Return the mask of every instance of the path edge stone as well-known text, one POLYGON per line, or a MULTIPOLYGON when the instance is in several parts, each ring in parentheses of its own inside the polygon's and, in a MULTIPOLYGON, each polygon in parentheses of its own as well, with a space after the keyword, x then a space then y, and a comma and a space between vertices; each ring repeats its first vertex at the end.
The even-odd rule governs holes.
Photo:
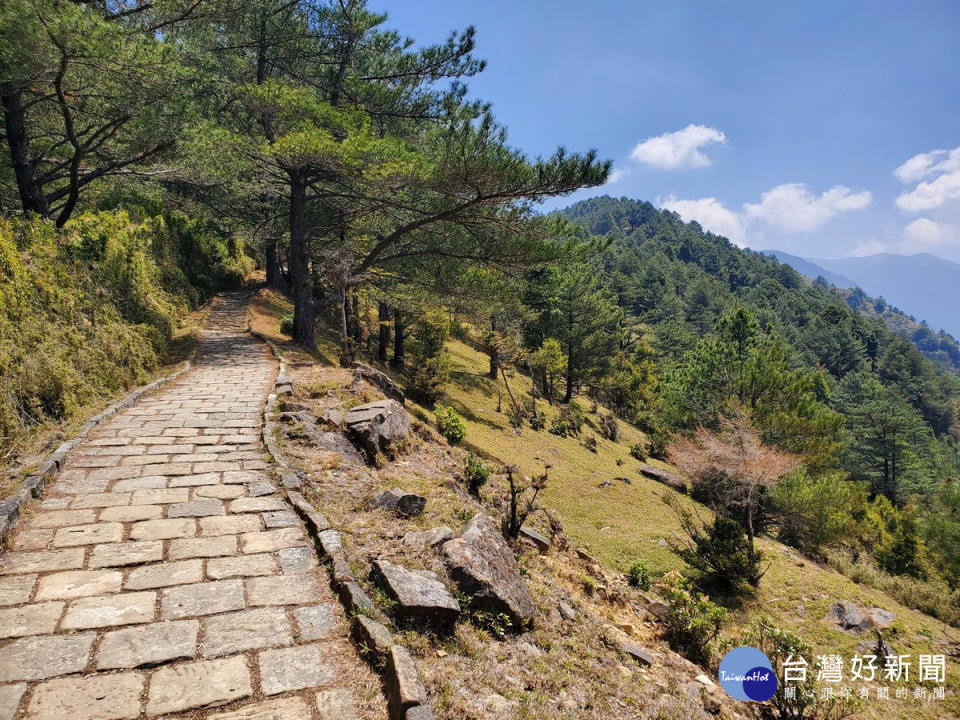
POLYGON ((196 347, 187 358, 181 362, 173 372, 150 383, 136 388, 120 399, 110 404, 103 410, 89 418, 73 437, 62 442, 42 459, 34 472, 26 476, 18 489, 7 498, 0 502, 0 545, 4 542, 7 536, 17 524, 23 507, 30 499, 41 497, 47 483, 56 477, 63 468, 72 450, 84 440, 94 428, 123 410, 133 407, 145 396, 179 377, 191 369, 196 353, 196 347))
POLYGON ((386 692, 391 720, 405 720, 413 709, 421 712, 416 717, 431 718, 432 712, 419 672, 409 650, 393 640, 390 632, 385 625, 387 619, 374 605, 355 578, 346 555, 339 532, 333 530, 322 513, 313 508, 300 492, 302 481, 285 458, 275 435, 276 423, 271 419, 278 403, 278 391, 289 393, 292 383, 286 373, 287 364, 280 350, 273 341, 251 329, 248 310, 248 330, 268 346, 278 363, 278 373, 274 392, 269 393, 263 410, 262 440, 273 461, 285 495, 305 524, 320 558, 328 567, 334 591, 351 620, 351 638, 358 651, 381 676, 381 682, 386 692), (419 689, 418 698, 413 699, 408 688, 412 684, 419 689))

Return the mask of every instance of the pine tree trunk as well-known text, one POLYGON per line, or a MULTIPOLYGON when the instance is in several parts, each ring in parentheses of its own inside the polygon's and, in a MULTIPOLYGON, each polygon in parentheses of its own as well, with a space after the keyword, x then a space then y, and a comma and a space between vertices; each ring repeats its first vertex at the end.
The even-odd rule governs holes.
POLYGON ((353 344, 350 333, 350 297, 345 284, 341 284, 339 292, 340 298, 340 311, 341 326, 340 330, 341 338, 340 363, 341 367, 349 367, 354 358, 353 353, 353 344))
POLYGON ((385 363, 387 362, 388 347, 390 342, 391 329, 390 324, 390 312, 388 304, 380 300, 378 304, 378 313, 379 327, 377 357, 378 361, 385 363))
POLYGON ((290 187, 290 243, 288 258, 294 307, 293 341, 312 350, 315 346, 315 309, 312 294, 308 257, 306 245, 306 219, 305 215, 306 195, 306 183, 300 174, 294 171, 289 171, 290 187))
POLYGON ((266 283, 269 288, 280 290, 283 288, 283 280, 281 274, 280 264, 276 241, 269 241, 265 247, 266 283))
POLYGON ((29 141, 26 131, 25 112, 22 105, 20 90, 5 84, 2 89, 2 103, 4 115, 6 137, 22 208, 25 213, 33 212, 45 217, 49 214, 49 206, 36 179, 34 163, 30 154, 29 141))
MULTIPOLYGON (((499 366, 499 357, 497 348, 495 344, 491 343, 488 375, 491 379, 496 380, 498 376, 499 366)), ((492 333, 498 332, 497 331, 496 317, 491 316, 490 324, 492 333)))
POLYGON ((352 322, 353 320, 352 330, 353 338, 356 345, 359 346, 363 335, 363 329, 361 317, 359 297, 356 291, 351 292, 352 298, 352 322))
POLYGON ((574 378, 573 374, 572 345, 568 348, 567 360, 566 389, 563 401, 564 404, 571 402, 573 394, 573 388, 574 378))
POLYGON ((404 364, 404 343, 405 337, 401 314, 399 308, 394 308, 394 349, 392 365, 397 368, 402 368, 404 364))

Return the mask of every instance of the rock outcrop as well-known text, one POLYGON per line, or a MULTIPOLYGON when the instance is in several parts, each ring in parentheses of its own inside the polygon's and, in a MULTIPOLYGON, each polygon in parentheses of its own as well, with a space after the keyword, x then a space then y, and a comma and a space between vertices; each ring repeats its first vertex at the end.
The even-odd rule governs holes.
POLYGON ((675 490, 681 493, 686 493, 687 489, 686 485, 680 477, 673 473, 644 463, 640 463, 639 469, 642 474, 650 478, 662 483, 675 490))
POLYGON ((511 549, 486 515, 478 514, 466 524, 458 537, 448 541, 443 545, 442 554, 451 576, 461 591, 470 596, 472 604, 479 609, 496 614, 505 614, 515 629, 521 629, 532 622, 535 610, 531 597, 520 575, 511 549))
POLYGON ((354 378, 353 383, 355 386, 362 380, 366 380, 376 387, 388 398, 396 401, 402 405, 405 401, 405 397, 401 388, 386 374, 364 363, 354 362, 354 378))
POLYGON ((410 516, 420 515, 424 510, 426 502, 425 497, 396 488, 394 488, 379 495, 372 499, 368 505, 372 509, 378 509, 391 510, 401 515, 410 516))
POLYGON ((424 570, 411 570, 378 558, 373 563, 372 577, 396 603, 394 614, 400 620, 432 623, 451 627, 461 612, 459 604, 439 578, 438 574, 424 570))
POLYGON ((408 415, 400 404, 394 400, 384 400, 358 406, 351 409, 343 419, 348 433, 366 452, 370 461, 374 461, 379 454, 391 456, 398 446, 406 440, 410 423, 408 415))
POLYGON ((832 604, 824 620, 829 623, 835 625, 840 630, 856 634, 860 634, 874 628, 883 629, 891 626, 896 617, 896 614, 878 607, 867 609, 862 608, 850 601, 840 601, 832 604))

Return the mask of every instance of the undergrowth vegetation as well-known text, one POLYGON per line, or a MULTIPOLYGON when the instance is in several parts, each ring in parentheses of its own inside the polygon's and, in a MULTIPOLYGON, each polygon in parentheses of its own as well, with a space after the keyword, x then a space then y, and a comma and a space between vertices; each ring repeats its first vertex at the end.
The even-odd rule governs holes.
POLYGON ((206 235, 195 222, 176 214, 133 220, 125 211, 84 213, 58 231, 52 222, 39 219, 0 219, 0 456, 8 460, 33 430, 51 421, 64 421, 82 408, 146 380, 162 363, 181 316, 224 287, 239 284, 251 267, 239 244, 206 235))

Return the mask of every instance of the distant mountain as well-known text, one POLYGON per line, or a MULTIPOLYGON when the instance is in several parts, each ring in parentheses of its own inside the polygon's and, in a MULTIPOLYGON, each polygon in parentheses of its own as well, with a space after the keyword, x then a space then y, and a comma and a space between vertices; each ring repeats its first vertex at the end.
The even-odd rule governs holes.
POLYGON ((943 329, 955 337, 960 337, 960 264, 927 254, 899 255, 885 253, 870 256, 835 259, 803 259, 773 250, 777 258, 803 274, 813 278, 820 274, 837 287, 848 288, 858 286, 872 297, 882 296, 887 302, 899 308, 918 322, 924 321, 934 330, 943 329))
POLYGON ((858 284, 844 275, 833 272, 809 260, 777 250, 766 250, 762 253, 774 257, 780 262, 790 266, 799 273, 813 279, 821 276, 831 284, 839 288, 853 289, 858 284))

